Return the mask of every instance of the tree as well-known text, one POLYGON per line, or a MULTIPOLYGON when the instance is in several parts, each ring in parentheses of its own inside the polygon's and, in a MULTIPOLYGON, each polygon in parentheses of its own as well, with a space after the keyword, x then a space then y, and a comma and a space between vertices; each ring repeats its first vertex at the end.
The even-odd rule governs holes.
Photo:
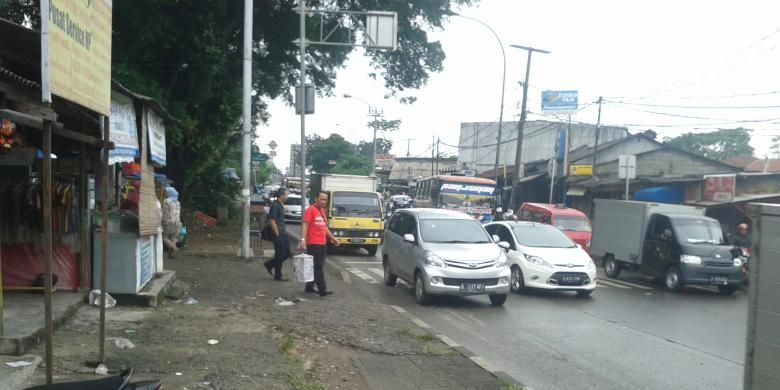
POLYGON ((331 173, 341 174, 364 175, 368 175, 371 170, 371 163, 370 158, 358 155, 343 155, 338 161, 336 165, 332 168, 331 173))
POLYGON ((687 133, 674 138, 665 138, 664 143, 675 148, 715 160, 723 160, 732 157, 743 155, 753 155, 754 149, 750 145, 750 130, 742 128, 735 129, 721 129, 715 132, 703 133, 687 133))
POLYGON ((331 134, 329 137, 324 139, 317 135, 309 136, 306 144, 306 152, 307 166, 313 171, 317 173, 331 173, 333 168, 339 160, 346 156, 350 156, 354 154, 354 144, 347 141, 341 136, 337 134, 331 134))
MULTIPOLYGON (((214 176, 240 156, 243 2, 218 0, 113 0, 112 77, 130 89, 158 100, 179 122, 168 126, 168 175, 178 184, 184 203, 196 197, 206 198, 215 184, 208 177, 214 176)), ((387 0, 380 2, 373 0, 311 0, 306 3, 311 8, 335 8, 346 11, 360 11, 377 8, 398 13, 398 51, 365 51, 375 69, 368 77, 383 77, 390 96, 425 85, 431 73, 441 71, 445 56, 440 42, 428 42, 427 31, 440 28, 454 7, 471 5, 479 0, 387 0)), ((282 97, 292 104, 292 89, 299 81, 297 2, 292 0, 254 2, 253 59, 253 122, 268 121, 267 100, 282 97)), ((332 95, 337 70, 342 69, 353 47, 312 45, 307 49, 308 77, 322 95, 332 95)), ((357 25, 364 28, 365 21, 355 14, 345 17, 334 13, 309 17, 306 23, 312 39, 322 26, 326 31, 340 25, 332 39, 347 39, 357 25)), ((0 1, 0 15, 39 30, 40 1, 36 0, 0 1)), ((408 103, 414 98, 400 97, 408 103)))
MULTIPOLYGON (((360 156, 364 156, 366 158, 371 159, 373 154, 373 141, 360 141, 357 147, 358 153, 360 156)), ((393 144, 391 140, 383 138, 376 138, 377 154, 389 154, 392 148, 393 144)))

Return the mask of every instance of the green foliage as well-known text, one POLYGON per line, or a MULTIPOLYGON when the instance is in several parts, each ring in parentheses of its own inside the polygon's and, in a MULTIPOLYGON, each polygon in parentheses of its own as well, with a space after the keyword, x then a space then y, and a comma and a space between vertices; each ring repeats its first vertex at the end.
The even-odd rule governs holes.
POLYGON ((337 134, 331 134, 329 137, 324 139, 317 135, 308 137, 306 145, 306 153, 307 166, 315 172, 320 173, 332 173, 332 169, 343 156, 354 154, 354 145, 346 140, 341 136, 337 134))
POLYGON ((402 120, 389 120, 382 118, 377 118, 368 122, 368 127, 374 129, 378 132, 383 131, 395 131, 399 129, 402 120))
POLYGON ((371 170, 371 159, 363 156, 355 155, 345 155, 340 158, 335 166, 331 169, 331 173, 359 175, 368 175, 371 170))
MULTIPOLYGON (((370 160, 372 156, 373 152, 373 145, 372 141, 361 141, 357 147, 358 151, 358 155, 364 156, 370 160)), ((377 154, 388 154, 392 148, 393 142, 390 140, 382 138, 377 138, 376 142, 377 148, 377 154)))
MULTIPOLYGON (((175 181, 185 204, 191 204, 197 199, 207 199, 221 180, 219 174, 224 167, 236 167, 240 156, 243 2, 218 0, 113 0, 112 77, 132 90, 158 100, 179 122, 167 125, 168 175, 175 181)), ((427 30, 439 29, 455 7, 470 5, 478 0, 384 0, 336 0, 325 3, 319 0, 309 0, 308 7, 360 11, 375 9, 398 12, 398 51, 365 50, 375 69, 368 77, 384 78, 388 96, 395 96, 411 88, 420 88, 428 81, 430 73, 441 71, 445 55, 439 42, 428 42, 427 30)), ((298 48, 295 42, 299 35, 297 0, 254 2, 253 59, 253 88, 256 93, 252 103, 254 125, 268 120, 267 100, 282 97, 291 104, 293 87, 299 82, 298 48)), ((322 95, 332 95, 337 71, 344 66, 352 47, 313 45, 307 48, 308 77, 322 95)), ((347 18, 333 13, 309 18, 306 23, 312 40, 321 28, 343 26, 331 38, 346 39, 356 27, 364 27, 365 19, 355 14, 347 18)), ((39 28, 39 0, 0 0, 0 14, 18 23, 39 28)), ((316 169, 330 169, 331 152, 309 159, 316 169)), ((398 98, 408 103, 415 101, 413 95, 398 98)))
POLYGON ((750 145, 750 130, 742 128, 735 129, 721 129, 715 132, 703 133, 687 133, 674 138, 665 138, 664 143, 675 148, 715 160, 722 160, 741 155, 753 155, 754 149, 750 145))

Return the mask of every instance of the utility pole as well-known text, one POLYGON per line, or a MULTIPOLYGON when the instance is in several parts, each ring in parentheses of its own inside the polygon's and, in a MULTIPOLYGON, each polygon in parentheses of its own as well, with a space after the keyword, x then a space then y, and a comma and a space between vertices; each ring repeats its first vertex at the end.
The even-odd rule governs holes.
POLYGON ((599 105, 597 121, 595 133, 595 138, 594 149, 592 159, 592 174, 591 179, 594 183, 597 179, 596 175, 597 173, 596 168, 600 134, 600 125, 601 111, 603 99, 600 95, 598 102, 599 105))
POLYGON ((308 207, 307 186, 305 170, 306 168, 306 142, 305 129, 306 107, 306 57, 305 59, 306 47, 306 13, 305 0, 299 0, 299 9, 300 17, 299 21, 300 67, 300 92, 298 92, 300 103, 300 116, 301 148, 301 173, 301 210, 305 210, 308 207))
POLYGON ((412 140, 417 140, 415 139, 411 139, 407 138, 403 140, 407 140, 407 150, 406 157, 409 158, 410 156, 410 144, 412 140))
POLYGON ((242 151, 242 179, 243 183, 242 194, 243 200, 242 237, 240 254, 242 258, 248 258, 252 255, 250 245, 250 214, 251 186, 251 142, 252 129, 251 106, 251 89, 252 55, 253 15, 253 0, 244 0, 243 71, 243 125, 242 130, 243 134, 242 151))
POLYGON ((441 139, 438 137, 436 137, 436 173, 438 176, 439 172, 439 142, 441 142, 441 139))
POLYGON ((435 176, 434 169, 436 146, 436 141, 435 136, 432 136, 431 152, 432 156, 431 163, 431 176, 435 176))
POLYGON ((549 55, 549 51, 517 45, 512 45, 510 47, 522 49, 527 51, 527 64, 525 78, 523 85, 523 96, 520 119, 518 123, 518 132, 516 152, 515 163, 515 172, 513 181, 513 185, 509 207, 513 209, 520 198, 519 189, 520 191, 520 181, 524 175, 524 168, 522 162, 522 153, 524 129, 526 118, 527 96, 529 82, 532 53, 537 52, 549 55))
POLYGON ((369 116, 373 116, 373 120, 371 123, 373 130, 373 149, 371 167, 371 171, 369 176, 375 176, 376 164, 376 152, 377 148, 376 143, 376 137, 378 122, 377 124, 378 117, 382 116, 382 112, 380 109, 369 107, 369 116))

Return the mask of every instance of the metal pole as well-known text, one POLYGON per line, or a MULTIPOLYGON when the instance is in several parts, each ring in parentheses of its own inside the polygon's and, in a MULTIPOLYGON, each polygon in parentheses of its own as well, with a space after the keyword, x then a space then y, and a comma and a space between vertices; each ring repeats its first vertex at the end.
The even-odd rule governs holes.
POLYGON ((626 169, 626 185, 625 196, 625 200, 629 200, 629 182, 630 180, 628 175, 628 171, 629 169, 627 164, 626 169))
POLYGON ((547 54, 551 53, 549 51, 517 45, 511 45, 511 47, 526 50, 528 53, 525 80, 523 84, 523 96, 520 119, 518 123, 518 132, 515 162, 515 171, 513 183, 513 187, 511 196, 510 207, 514 208, 520 199, 520 181, 524 174, 524 168, 522 162, 522 153, 524 130, 526 119, 527 95, 530 76, 531 57, 533 52, 537 52, 547 54))
POLYGON ((434 162, 435 152, 435 136, 432 136, 431 155, 432 153, 431 164, 431 176, 435 176, 434 170, 434 166, 435 160, 434 162))
POLYGON ((302 210, 306 209, 308 205, 308 199, 306 195, 307 186, 305 173, 306 161, 306 145, 305 126, 306 104, 306 90, 305 92, 306 78, 305 39, 305 21, 306 17, 305 0, 299 0, 300 24, 299 28, 300 30, 300 85, 300 101, 301 143, 301 176, 302 210))
MULTIPOLYGON (((105 330, 106 320, 106 307, 105 307, 107 288, 108 226, 108 180, 110 172, 108 163, 109 153, 109 130, 106 117, 101 116, 99 120, 100 128, 103 139, 103 146, 101 167, 103 172, 101 180, 101 207, 102 219, 101 242, 101 250, 100 283, 101 289, 99 315, 99 353, 98 362, 105 362, 105 348, 106 334, 105 330)), ((142 117, 145 124, 147 119, 145 113, 142 117)))
POLYGON ((598 148, 599 146, 600 130, 600 126, 601 110, 603 98, 599 97, 598 103, 599 105, 597 121, 595 135, 594 150, 592 158, 592 173, 591 180, 594 181, 597 179, 596 176, 597 172, 596 169, 598 148))
MULTIPOLYGON (((52 124, 47 119, 44 123, 43 134, 43 152, 44 156, 43 161, 43 221, 44 231, 43 235, 44 265, 45 274, 44 281, 45 309, 45 350, 46 380, 47 384, 52 384, 53 368, 53 324, 52 291, 53 287, 52 278, 52 177, 51 150, 52 124)), ((50 107, 49 103, 44 106, 50 107)))
POLYGON ((246 258, 251 257, 250 236, 250 211, 251 189, 251 149, 252 121, 251 100, 252 46, 253 24, 253 0, 244 0, 244 24, 243 55, 243 125, 242 131, 243 135, 242 150, 242 176, 243 186, 242 193, 243 199, 241 257, 246 258))
POLYGON ((554 185, 556 176, 557 166, 557 156, 554 156, 552 161, 552 165, 551 178, 550 185, 549 204, 553 204, 554 185))
MULTIPOLYGON (((373 123, 372 125, 373 131, 373 148, 371 166, 371 171, 369 175, 370 176, 375 176, 376 166, 376 162, 377 146, 376 142, 377 138, 376 136, 377 132, 377 123, 373 123)), ((377 115, 375 113, 374 115, 374 121, 378 120, 377 119, 377 115)), ((371 110, 370 107, 369 110, 371 110)))

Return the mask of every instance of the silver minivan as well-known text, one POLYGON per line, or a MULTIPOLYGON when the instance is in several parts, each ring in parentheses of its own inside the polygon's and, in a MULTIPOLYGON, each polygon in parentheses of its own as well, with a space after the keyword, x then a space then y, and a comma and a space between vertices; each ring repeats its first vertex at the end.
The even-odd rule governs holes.
POLYGON ((414 285, 416 301, 420 304, 427 304, 431 295, 488 295, 492 305, 504 305, 510 290, 510 272, 505 248, 509 247, 508 243, 497 243, 497 237, 490 237, 480 223, 464 213, 441 209, 400 209, 393 215, 387 226, 383 251, 384 282, 388 286, 395 286, 398 277, 414 285))

